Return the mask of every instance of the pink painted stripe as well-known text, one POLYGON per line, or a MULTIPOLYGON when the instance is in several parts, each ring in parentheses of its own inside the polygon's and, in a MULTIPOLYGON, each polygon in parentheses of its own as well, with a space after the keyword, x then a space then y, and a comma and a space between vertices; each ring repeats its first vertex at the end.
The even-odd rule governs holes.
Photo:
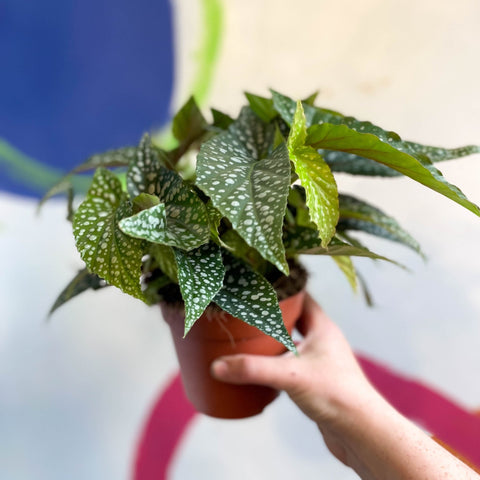
POLYGON ((480 418, 461 407, 442 395, 418 381, 403 376, 363 356, 357 357, 364 371, 370 380, 381 394, 403 415, 416 422, 440 440, 447 444, 466 459, 470 461, 475 465, 480 466, 480 418))
POLYGON ((191 422, 195 417, 196 411, 185 396, 179 373, 178 373, 161 393, 149 416, 137 449, 137 454, 135 462, 134 480, 166 480, 168 476, 168 470, 182 437, 186 432, 191 422))

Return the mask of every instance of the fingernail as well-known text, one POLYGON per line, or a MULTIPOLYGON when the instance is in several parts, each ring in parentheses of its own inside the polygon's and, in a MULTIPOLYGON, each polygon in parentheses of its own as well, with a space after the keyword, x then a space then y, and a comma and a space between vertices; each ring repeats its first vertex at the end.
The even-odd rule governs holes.
POLYGON ((212 363, 211 369, 213 376, 222 378, 227 373, 228 367, 226 362, 222 360, 217 360, 212 363))

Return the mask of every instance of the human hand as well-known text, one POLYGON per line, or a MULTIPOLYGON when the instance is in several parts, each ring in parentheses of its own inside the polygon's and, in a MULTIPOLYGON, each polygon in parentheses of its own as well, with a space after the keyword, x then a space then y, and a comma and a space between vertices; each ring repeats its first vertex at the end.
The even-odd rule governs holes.
POLYGON ((280 390, 284 390, 306 415, 315 421, 321 430, 328 447, 336 457, 345 462, 345 452, 341 445, 336 441, 334 432, 339 428, 351 403, 368 403, 377 395, 362 372, 349 345, 341 331, 326 315, 316 302, 307 294, 301 318, 296 327, 304 337, 297 347, 299 355, 297 356, 289 352, 277 357, 271 357, 256 355, 234 355, 217 359, 212 365, 212 373, 217 379, 231 383, 265 385, 280 390))

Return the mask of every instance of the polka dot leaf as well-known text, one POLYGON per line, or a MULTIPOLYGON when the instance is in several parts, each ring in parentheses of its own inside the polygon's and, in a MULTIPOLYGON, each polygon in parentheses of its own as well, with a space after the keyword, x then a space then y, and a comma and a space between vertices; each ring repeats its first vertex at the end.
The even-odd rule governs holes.
POLYGON ((225 260, 225 278, 222 288, 214 298, 214 302, 221 308, 233 316, 260 330, 281 343, 289 350, 296 352, 296 348, 288 332, 285 327, 279 306, 277 296, 271 284, 262 276, 254 271, 246 264, 226 253, 225 260))
POLYGON ((127 191, 132 199, 143 193, 159 196, 161 202, 167 201, 181 189, 182 180, 179 175, 163 166, 168 161, 165 154, 152 146, 151 141, 148 135, 144 135, 140 142, 139 146, 136 150, 136 155, 129 164, 129 168, 127 174, 127 191))
MULTIPOLYGON (((125 234, 154 243, 166 245, 186 250, 194 249, 209 241, 210 234, 207 214, 203 203, 196 197, 203 209, 196 208, 192 203, 192 198, 185 194, 186 198, 184 202, 166 204, 162 203, 124 219, 119 224, 121 229, 125 234)), ((193 192, 189 192, 193 196, 197 197, 193 192)))
POLYGON ((423 256, 420 246, 415 239, 399 225, 397 221, 383 212, 379 209, 357 198, 347 195, 340 195, 340 218, 338 226, 339 230, 359 230, 400 243, 410 248, 423 256))
POLYGON ((335 179, 329 167, 319 153, 313 148, 304 144, 307 135, 306 120, 301 102, 298 102, 288 141, 288 149, 290 157, 295 167, 295 171, 306 193, 306 201, 311 219, 317 227, 319 234, 323 241, 322 246, 326 247, 335 233, 336 226, 339 216, 338 192, 335 179))
POLYGON ((255 248, 264 258, 272 263, 281 271, 288 274, 288 270, 282 240, 282 229, 290 181, 290 161, 284 143, 270 153, 269 149, 274 135, 274 129, 267 126, 248 108, 244 108, 238 120, 230 126, 228 131, 218 135, 203 144, 197 158, 197 184, 211 199, 213 204, 231 223, 233 227, 251 247, 255 248))
POLYGON ((100 167, 95 173, 92 184, 84 201, 79 207, 73 218, 73 229, 77 248, 89 271, 103 278, 110 284, 116 286, 126 293, 143 300, 143 296, 140 286, 141 262, 143 254, 143 243, 139 240, 126 235, 118 228, 118 222, 132 214, 131 205, 126 195, 122 190, 121 183, 113 173, 100 167))
POLYGON ((184 334, 186 335, 195 322, 202 314, 222 287, 225 271, 219 247, 213 243, 208 243, 188 252, 183 251, 179 249, 174 249, 176 263, 178 270, 178 281, 183 299, 185 304, 185 327, 184 334))

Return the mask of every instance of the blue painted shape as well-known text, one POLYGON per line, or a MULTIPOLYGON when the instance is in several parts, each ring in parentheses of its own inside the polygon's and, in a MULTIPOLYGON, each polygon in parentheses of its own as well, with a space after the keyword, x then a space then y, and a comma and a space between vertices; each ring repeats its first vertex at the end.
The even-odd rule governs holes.
MULTIPOLYGON (((168 120, 173 80, 173 53, 171 9, 169 0, 45 0, 41 2, 29 0, 1 0, 0 5, 0 136, 21 151, 45 165, 67 171, 92 153, 120 146, 137 143, 143 132, 162 125, 168 120)), ((7 175, 0 159, 0 189, 25 194, 33 193, 28 187, 28 178, 23 187, 7 175)))

